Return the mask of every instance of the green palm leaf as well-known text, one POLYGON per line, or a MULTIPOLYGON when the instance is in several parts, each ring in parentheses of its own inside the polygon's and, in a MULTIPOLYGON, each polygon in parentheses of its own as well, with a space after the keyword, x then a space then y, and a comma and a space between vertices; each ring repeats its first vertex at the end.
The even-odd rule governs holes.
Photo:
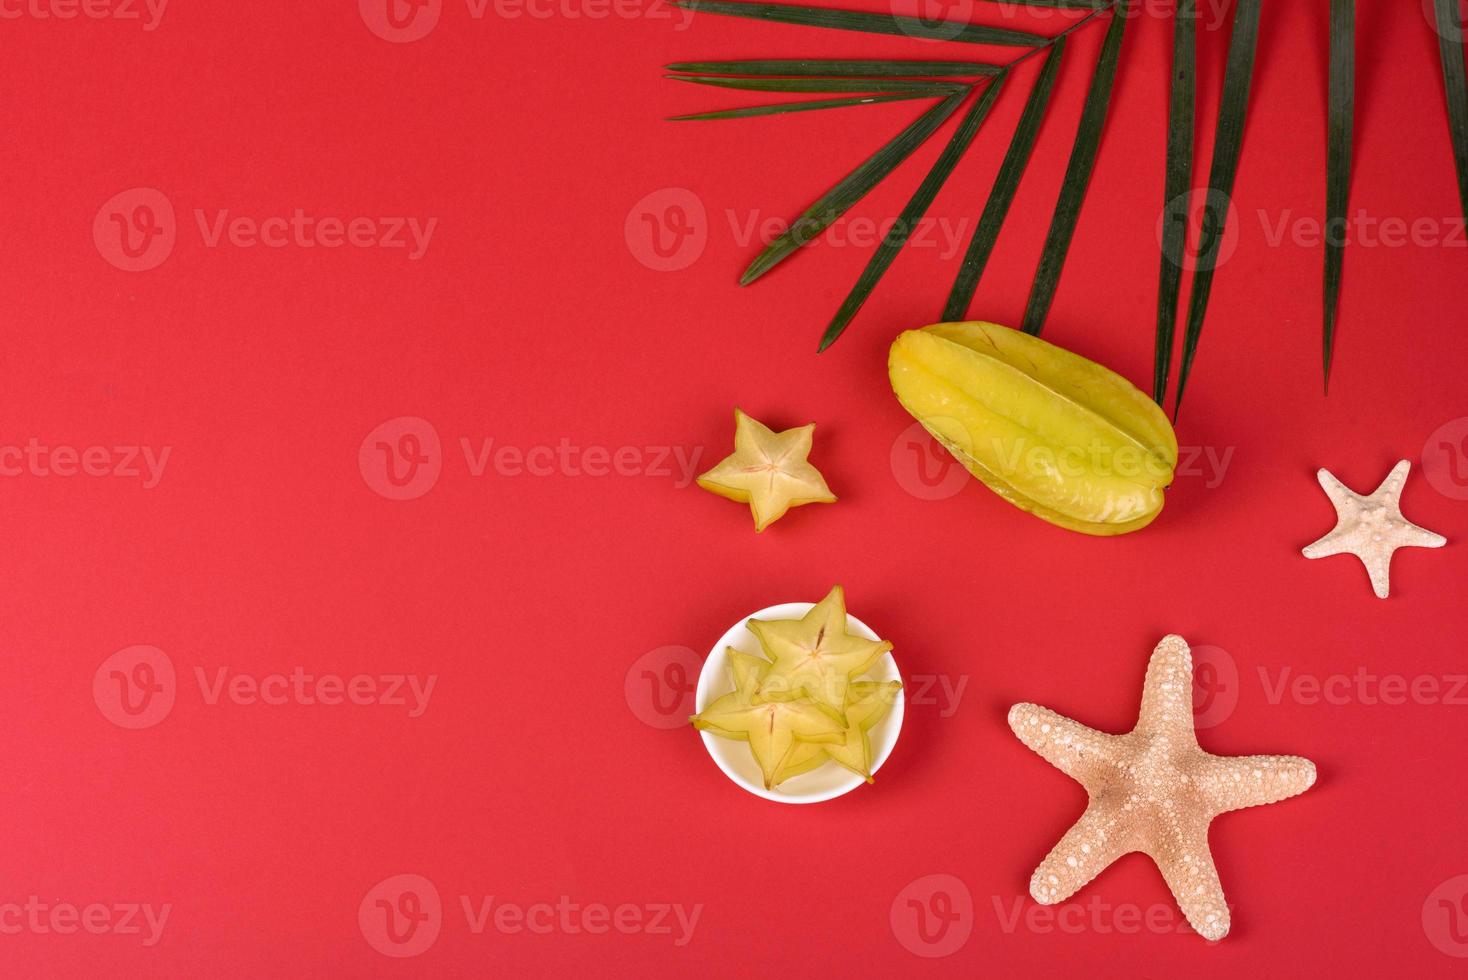
POLYGON ((767 246, 745 271, 740 280, 740 285, 746 285, 763 275, 803 245, 813 240, 828 226, 865 195, 923 143, 956 110, 965 94, 961 91, 948 96, 928 110, 828 191, 796 219, 785 232, 767 246))
POLYGON ((943 320, 956 321, 964 317, 1011 205, 1040 128, 1065 48, 1064 37, 1054 41, 1027 100, 977 227, 967 249, 942 315, 943 320))
POLYGON ((883 95, 860 96, 765 105, 669 117, 670 121, 687 121, 744 118, 863 105, 927 98, 926 94, 891 94, 883 95))
POLYGON ((1031 33, 958 22, 933 22, 915 17, 761 2, 730 2, 726 0, 672 0, 675 6, 690 10, 804 26, 818 27, 928 39, 1008 46, 1038 46, 1047 40, 1044 36, 1031 33))
POLYGON ((761 59, 724 61, 680 62, 665 66, 670 71, 700 74, 802 76, 842 76, 899 78, 964 77, 1000 74, 1002 66, 980 62, 960 61, 794 59, 761 59))
POLYGON ((916 93, 937 97, 967 90, 965 83, 910 80, 895 80, 840 77, 834 78, 737 78, 666 75, 667 79, 701 85, 741 90, 789 93, 834 93, 847 92, 870 93, 916 93))
POLYGON ((1204 217, 1197 250, 1198 264, 1194 272, 1174 412, 1175 418, 1179 411, 1204 321, 1238 167, 1247 108, 1257 47, 1261 0, 1238 0, 1228 52, 1204 217))
POLYGON ((1153 398, 1160 406, 1164 401, 1170 372, 1182 275, 1192 176, 1196 87, 1196 0, 1180 0, 1175 14, 1172 77, 1167 136, 1166 171, 1161 236, 1161 260, 1154 368, 1153 398))
POLYGON ((1330 54, 1328 107, 1327 192, 1324 281, 1323 366, 1325 387, 1328 392, 1341 283, 1352 156, 1352 141, 1354 113, 1355 39, 1355 0, 1330 0, 1330 54))
POLYGON ((1029 334, 1039 334, 1052 302, 1093 170, 1108 112, 1127 20, 1127 11, 1118 8, 1112 15, 1083 108, 1076 138, 1022 323, 1022 329, 1029 334))
POLYGON ((1435 26, 1438 35, 1444 79, 1450 131, 1458 177, 1461 203, 1466 217, 1468 217, 1468 79, 1465 75, 1465 57, 1462 37, 1464 26, 1458 15, 1458 0, 1434 0, 1435 26))
POLYGON ((1000 76, 985 89, 962 120, 947 145, 869 261, 858 280, 829 325, 817 349, 822 352, 838 338, 864 303, 926 213, 937 194, 971 144, 999 93, 1005 76, 1000 76))

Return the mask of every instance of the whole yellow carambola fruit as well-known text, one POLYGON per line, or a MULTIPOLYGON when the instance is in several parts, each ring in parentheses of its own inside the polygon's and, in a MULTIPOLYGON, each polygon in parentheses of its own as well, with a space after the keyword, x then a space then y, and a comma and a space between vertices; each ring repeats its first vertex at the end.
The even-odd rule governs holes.
POLYGON ((1172 481, 1178 453, 1175 434, 1165 414, 1148 396, 1110 369, 1022 332, 987 322, 942 323, 902 333, 892 344, 889 357, 889 380, 902 405, 977 478, 1007 501, 1058 526, 1092 535, 1115 535, 1141 529, 1163 509, 1163 491, 1172 481))

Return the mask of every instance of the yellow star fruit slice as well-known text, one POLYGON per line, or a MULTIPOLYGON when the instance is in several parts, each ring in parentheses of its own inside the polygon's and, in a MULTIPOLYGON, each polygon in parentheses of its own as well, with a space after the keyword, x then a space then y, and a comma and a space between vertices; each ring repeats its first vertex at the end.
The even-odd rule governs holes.
POLYGON ((808 460, 815 426, 811 424, 777 433, 736 408, 735 452, 696 479, 700 487, 732 500, 750 505, 757 532, 762 531, 793 507, 811 503, 830 503, 836 500, 822 475, 808 460))
POLYGON ((848 686, 847 723, 843 742, 827 744, 797 743, 775 776, 775 785, 816 768, 829 759, 855 773, 869 783, 874 781, 870 770, 874 759, 868 732, 888 714, 902 685, 897 681, 855 681, 848 686))
POLYGON ((843 588, 839 585, 799 620, 750 620, 748 626, 773 664, 761 685, 757 700, 782 702, 804 697, 846 726, 847 688, 852 678, 865 672, 884 654, 893 648, 891 642, 870 640, 848 634, 843 588))
POLYGON ((756 696, 772 665, 760 658, 729 649, 727 653, 736 682, 736 690, 719 698, 690 719, 695 728, 727 738, 747 741, 761 772, 766 790, 774 787, 776 774, 795 745, 808 741, 837 743, 844 737, 841 724, 811 703, 800 701, 774 701, 756 702, 756 696))
POLYGON ((1178 457, 1177 439, 1166 416, 1153 400, 1111 370, 1025 333, 989 322, 940 323, 900 334, 890 349, 888 366, 891 385, 902 405, 979 480, 1012 504, 1058 526, 1093 535, 1114 535, 1138 530, 1154 520, 1164 505, 1163 491, 1172 481, 1178 457))

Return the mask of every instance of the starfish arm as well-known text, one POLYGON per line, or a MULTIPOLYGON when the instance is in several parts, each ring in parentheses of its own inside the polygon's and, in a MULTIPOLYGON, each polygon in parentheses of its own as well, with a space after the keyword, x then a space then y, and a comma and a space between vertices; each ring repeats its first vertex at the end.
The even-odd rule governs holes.
POLYGON ((1372 549, 1357 554, 1367 571, 1375 595, 1379 598, 1388 598, 1390 591, 1390 565, 1392 554, 1395 549, 1377 550, 1372 549))
POLYGON ((1121 856, 1136 849, 1132 835, 1119 819, 1119 811, 1100 806, 1093 800, 1082 816, 1048 854, 1030 878, 1030 892, 1035 901, 1045 905, 1058 903, 1069 898, 1121 856))
POLYGON ((1357 500, 1361 498, 1347 487, 1327 469, 1321 467, 1317 472, 1317 479, 1327 496, 1337 507, 1344 502, 1351 500, 1357 500))
POLYGON ((1012 706, 1007 720, 1014 734, 1028 747, 1054 766, 1089 788, 1101 782, 1101 773, 1116 767, 1119 736, 1099 732, 1048 709, 1032 704, 1025 703, 1012 706))
POLYGON ((1163 838, 1151 842, 1148 852, 1160 870, 1180 909, 1194 930, 1210 941, 1222 940, 1230 929, 1230 915, 1219 877, 1208 846, 1206 822, 1194 827, 1176 822, 1167 826, 1163 838))
POLYGON ((1448 542, 1445 537, 1404 520, 1400 543, 1401 546, 1412 547, 1435 548, 1442 547, 1448 542))
POLYGON ((1346 553, 1353 553, 1349 543, 1345 538, 1339 525, 1334 530, 1301 549, 1302 553, 1306 558, 1315 559, 1346 553))
POLYGON ((1209 756, 1194 777, 1196 787, 1210 800, 1214 813, 1222 813, 1244 808, 1272 803, 1303 793, 1313 785, 1316 779, 1316 770, 1313 763, 1301 757, 1269 755, 1234 757, 1209 756))
POLYGON ((1379 497, 1384 494, 1392 500, 1399 500, 1400 496, 1403 491, 1412 465, 1409 460, 1404 459, 1397 462, 1393 468, 1379 486, 1371 495, 1371 497, 1379 497))
POLYGON ((1191 652, 1187 644, 1180 636, 1171 633, 1158 643, 1149 661, 1136 730, 1147 734, 1167 734, 1170 738, 1196 742, 1193 724, 1193 676, 1191 652))

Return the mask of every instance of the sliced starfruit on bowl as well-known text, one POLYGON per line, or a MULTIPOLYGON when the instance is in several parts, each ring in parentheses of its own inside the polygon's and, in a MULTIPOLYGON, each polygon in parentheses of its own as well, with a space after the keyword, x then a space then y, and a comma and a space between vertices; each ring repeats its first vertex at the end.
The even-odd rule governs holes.
POLYGON ((718 698, 690 719, 695 728, 727 738, 747 741, 761 771, 766 789, 773 788, 779 768, 798 742, 835 743, 845 739, 845 729, 835 718, 808 701, 757 701, 761 683, 770 669, 769 661, 731 649, 727 651, 736 681, 736 689, 718 698))
POLYGON ((775 776, 773 781, 776 786, 788 779, 812 770, 830 760, 853 772, 869 783, 873 782, 872 772, 873 753, 868 732, 889 713, 902 686, 898 681, 854 681, 847 688, 848 699, 845 712, 847 723, 842 742, 835 743, 796 742, 775 776))
POLYGON ((1026 333, 995 324, 979 321, 937 324, 901 333, 890 347, 889 380, 902 406, 979 480, 1008 502, 1060 527, 1092 535, 1119 535, 1144 528, 1159 515, 1177 463, 1177 441, 1170 421, 1154 401, 1121 376, 1099 364, 1026 333))
POLYGON ((728 648, 724 651, 735 690, 716 699, 690 718, 695 729, 725 738, 746 741, 761 772, 766 790, 832 761, 870 782, 873 755, 868 732, 890 711, 901 688, 900 682, 861 679, 893 645, 889 642, 869 639, 848 633, 844 593, 839 585, 799 619, 750 621, 746 624, 761 645, 763 656, 728 648))
POLYGON ((806 698, 844 726, 846 722, 847 689, 852 678, 869 670, 880 657, 892 649, 891 642, 870 640, 848 633, 844 591, 838 584, 799 620, 749 620, 748 626, 773 664, 756 700, 791 700, 806 698))

